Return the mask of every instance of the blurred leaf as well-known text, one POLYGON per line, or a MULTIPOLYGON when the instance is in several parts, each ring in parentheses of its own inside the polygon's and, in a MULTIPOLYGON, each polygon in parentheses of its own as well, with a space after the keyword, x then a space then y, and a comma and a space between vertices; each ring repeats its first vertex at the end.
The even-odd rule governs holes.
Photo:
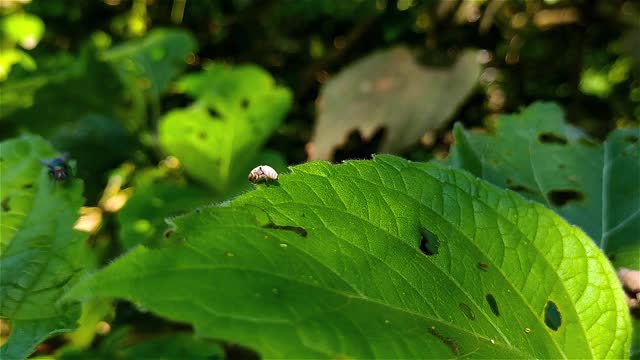
POLYGON ((78 217, 77 213, 82 203, 82 181, 73 179, 67 184, 55 182, 49 178, 46 168, 40 163, 40 159, 55 156, 54 150, 40 137, 28 136, 1 142, 0 179, 2 194, 2 218, 0 238, 0 266, 2 273, 0 280, 0 317, 10 321, 11 333, 8 340, 0 349, 0 359, 17 359, 26 358, 38 343, 51 336, 72 330, 80 314, 80 308, 77 303, 58 306, 57 302, 67 287, 73 285, 83 272, 86 248, 84 242, 88 235, 73 230, 73 225, 78 217))
POLYGON ((39 42, 44 32, 44 23, 40 18, 34 15, 22 12, 18 12, 7 16, 3 18, 0 25, 3 36, 2 41, 9 41, 15 43, 28 50, 33 49, 39 42))
POLYGON ((16 49, 13 48, 9 49, 4 49, 0 51, 0 82, 6 79, 13 65, 17 64, 21 65, 24 69, 29 70, 36 70, 36 64, 34 60, 28 54, 23 51, 16 49))
POLYGON ((256 66, 242 66, 232 69, 216 63, 205 72, 187 76, 180 80, 179 85, 181 90, 198 99, 194 104, 186 108, 171 111, 162 118, 159 127, 159 141, 166 152, 179 158, 188 174, 222 194, 238 185, 239 181, 246 181, 248 167, 256 163, 261 147, 271 134, 280 124, 291 107, 292 97, 288 89, 276 85, 268 73, 256 66))
POLYGON ((115 47, 105 53, 105 58, 116 65, 125 78, 135 79, 135 85, 145 90, 153 98, 158 98, 167 87, 172 79, 180 73, 186 66, 187 55, 197 50, 196 41, 188 31, 180 29, 154 29, 146 35, 144 39, 137 41, 131 41, 115 47))
POLYGON ((451 69, 434 69, 422 67, 416 63, 410 51, 405 48, 394 49, 377 52, 349 66, 335 77, 329 80, 322 89, 318 108, 319 116, 317 120, 312 141, 313 145, 309 155, 311 159, 331 159, 336 147, 344 143, 352 130, 359 130, 363 138, 369 139, 381 128, 385 128, 386 132, 380 150, 387 153, 396 153, 415 143, 429 130, 438 129, 446 123, 469 94, 476 84, 481 68, 476 61, 474 52, 464 52, 451 69))
POLYGON ((107 172, 131 157, 135 149, 136 141, 127 131, 122 124, 112 119, 98 115, 86 115, 76 121, 60 126, 52 137, 52 143, 62 152, 68 152, 77 163, 77 175, 85 180, 85 195, 93 204, 104 188, 107 178, 107 172))
POLYGON ((51 76, 46 79, 46 83, 37 89, 33 98, 31 106, 19 109, 12 113, 9 120, 19 127, 33 131, 45 136, 50 135, 65 123, 78 121, 83 117, 90 114, 99 114, 119 120, 128 128, 135 128, 143 118, 140 115, 141 109, 135 109, 132 95, 120 80, 115 71, 110 65, 97 59, 96 55, 90 49, 86 49, 82 54, 79 60, 64 70, 64 76, 51 76))
POLYGON ((177 242, 168 248, 150 250, 139 246, 72 289, 68 298, 123 297, 169 319, 193 324, 198 335, 222 339, 252 347, 264 358, 443 358, 472 356, 478 358, 621 358, 628 355, 631 328, 623 294, 610 263, 584 233, 549 210, 514 193, 497 188, 462 171, 430 163, 415 163, 385 154, 370 161, 350 161, 338 166, 319 161, 296 166, 272 186, 264 185, 221 206, 207 207, 173 220, 177 242))
POLYGON ((565 123, 563 112, 557 105, 550 103, 535 103, 518 114, 501 117, 495 134, 483 134, 465 131, 459 124, 455 128, 456 141, 450 161, 454 166, 463 168, 496 185, 509 188, 556 211, 571 223, 581 227, 612 259, 620 253, 631 252, 639 259, 640 247, 637 239, 640 232, 640 149, 640 129, 619 129, 611 133, 604 145, 597 144, 565 123))
POLYGON ((61 360, 110 360, 114 359, 123 360, 141 360, 145 359, 180 360, 188 359, 189 360, 205 360, 224 359, 224 353, 222 348, 218 343, 195 338, 190 334, 180 333, 169 334, 134 342, 125 340, 122 332, 113 332, 101 345, 98 350, 88 350, 84 351, 72 350, 65 350, 59 358, 61 360))
POLYGON ((117 216, 120 227, 119 235, 120 241, 125 249, 129 249, 137 245, 156 246, 166 240, 163 235, 168 228, 165 218, 179 215, 214 201, 212 194, 201 188, 166 180, 162 182, 152 182, 142 186, 135 186, 134 193, 117 216))

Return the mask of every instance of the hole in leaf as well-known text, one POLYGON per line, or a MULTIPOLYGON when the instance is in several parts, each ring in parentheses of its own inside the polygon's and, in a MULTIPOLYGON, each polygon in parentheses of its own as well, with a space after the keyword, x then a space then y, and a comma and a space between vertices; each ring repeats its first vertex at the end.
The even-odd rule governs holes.
POLYGON ((264 228, 282 230, 289 231, 293 232, 302 237, 306 237, 308 233, 307 233, 306 229, 302 228, 303 227, 289 226, 285 226, 277 225, 273 223, 269 223, 263 226, 264 228))
POLYGON ((635 144, 638 143, 639 139, 638 136, 633 135, 629 135, 624 138, 624 141, 631 144, 635 144))
POLYGON ((475 320, 475 315, 472 310, 469 306, 463 303, 461 303, 460 302, 459 307, 463 313, 467 318, 471 320, 475 320))
POLYGON ((550 143, 562 145, 566 145, 568 140, 564 137, 555 133, 551 132, 545 132, 540 134, 539 133, 538 140, 542 143, 550 143))
POLYGON ((0 205, 3 212, 9 212, 11 209, 9 205, 10 197, 6 197, 1 201, 0 205))
POLYGON ((420 245, 419 247, 422 252, 423 253, 428 256, 432 256, 438 254, 438 248, 440 244, 438 237, 436 235, 424 228, 420 228, 421 239, 420 240, 420 245))
POLYGON ((164 232, 164 237, 168 239, 169 238, 174 234, 174 230, 173 229, 169 229, 164 232))
POLYGON ((486 300, 489 305, 491 310, 494 314, 496 316, 500 316, 500 314, 497 302, 495 298, 492 294, 487 294, 486 296, 486 300))
POLYGON ((29 189, 33 187, 33 184, 31 183, 26 183, 28 184, 24 184, 22 187, 22 189, 29 189))
POLYGON ((449 338, 448 338, 437 332, 437 331, 435 327, 431 327, 430 332, 432 335, 441 341, 448 347, 449 347, 454 354, 456 356, 460 354, 459 346, 458 345, 453 339, 449 338))
POLYGON ((244 109, 248 108, 249 104, 250 104, 249 99, 245 98, 243 98, 241 102, 241 107, 244 109))
POLYGON ((216 110, 209 107, 207 107, 207 109, 209 116, 213 119, 211 120, 216 120, 216 121, 221 119, 221 117, 219 113, 216 110))
POLYGON ((528 192, 533 193, 534 191, 523 185, 518 184, 514 184, 512 179, 510 178, 506 178, 505 183, 507 188, 513 191, 520 192, 528 192))
POLYGON ((562 322, 562 318, 558 308, 556 304, 552 301, 547 301, 545 308, 545 316, 544 320, 546 325, 552 330, 557 331, 560 326, 562 322))
POLYGON ((599 144, 587 138, 581 138, 577 141, 581 144, 585 146, 592 147, 598 147, 599 145, 599 144))
POLYGON ((571 201, 582 201, 584 197, 583 193, 573 190, 551 190, 547 195, 548 198, 552 205, 557 207, 561 207, 565 205, 571 201))

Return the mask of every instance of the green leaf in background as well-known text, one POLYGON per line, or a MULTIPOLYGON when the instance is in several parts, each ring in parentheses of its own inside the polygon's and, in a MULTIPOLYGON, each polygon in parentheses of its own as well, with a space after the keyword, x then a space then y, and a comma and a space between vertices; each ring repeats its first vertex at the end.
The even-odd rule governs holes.
MULTIPOLYGON (((77 121, 86 115, 98 114, 119 120, 129 129, 135 129, 143 118, 141 114, 142 109, 136 107, 135 98, 131 91, 126 88, 111 65, 98 59, 97 55, 90 49, 85 49, 79 60, 71 64, 68 68, 62 69, 63 75, 52 75, 43 80, 47 83, 40 86, 33 96, 31 106, 19 109, 10 114, 8 121, 21 129, 26 129, 45 136, 51 135, 63 124, 77 121)), ((26 99, 15 99, 24 102, 26 99)))
POLYGON ((105 59, 115 64, 122 73, 125 79, 135 79, 139 87, 147 91, 152 99, 157 99, 167 87, 171 81, 186 67, 186 57, 197 49, 197 45, 193 36, 187 31, 180 29, 154 29, 146 35, 144 39, 137 41, 131 41, 115 47, 106 52, 105 59))
POLYGON ((477 82, 482 67, 476 60, 476 52, 466 51, 458 59, 454 65, 447 69, 427 68, 418 64, 408 49, 400 47, 374 53, 347 67, 323 86, 318 107, 318 116, 309 153, 310 159, 332 160, 336 147, 344 144, 352 131, 358 130, 364 139, 371 139, 382 127, 386 130, 380 151, 396 153, 416 143, 427 131, 438 129, 447 123, 461 104, 471 93, 477 82))
POLYGON ((236 68, 230 68, 220 64, 214 64, 203 73, 186 76, 179 81, 179 89, 198 99, 194 104, 186 108, 174 110, 165 115, 160 122, 158 135, 160 143, 166 152, 179 158, 187 173, 197 180, 206 184, 219 193, 223 193, 237 186, 240 181, 245 182, 249 167, 260 165, 257 161, 261 147, 281 122, 291 107, 292 97, 288 89, 276 85, 272 77, 262 69, 254 66, 240 66, 236 68))
MULTIPOLYGON (((38 17, 34 15, 22 12, 19 12, 3 17, 0 23, 0 30, 3 36, 2 38, 2 42, 10 42, 19 45, 26 50, 30 50, 36 47, 43 35, 45 28, 43 21, 38 17)), ((8 45, 5 43, 0 45, 3 48, 8 45)))
POLYGON ((83 272, 86 248, 84 241, 88 235, 73 230, 73 226, 78 217, 78 210, 82 204, 82 181, 73 179, 66 185, 52 181, 39 159, 56 156, 51 146, 39 137, 28 136, 1 142, 0 168, 1 210, 0 283, 0 318, 10 320, 11 332, 8 340, 0 349, 0 359, 17 359, 26 358, 38 343, 52 335, 73 330, 80 313, 80 306, 76 304, 56 305, 66 288, 72 285, 83 272))
POLYGON ((633 268, 640 269, 640 244, 638 240, 640 229, 640 129, 621 129, 613 131, 603 145, 596 144, 565 123, 563 112, 557 105, 549 103, 536 103, 515 115, 501 116, 495 134, 484 134, 464 131, 461 125, 456 126, 454 132, 456 140, 450 161, 454 166, 461 167, 486 180, 501 187, 507 187, 554 210, 571 223, 580 227, 616 262, 621 261, 629 266, 629 261, 635 262, 633 268))
POLYGON ((128 249, 140 244, 148 246, 156 246, 164 240, 163 234, 168 227, 165 218, 185 213, 194 208, 213 202, 213 194, 197 186, 182 184, 172 181, 166 181, 158 183, 152 183, 142 186, 135 186, 134 193, 117 216, 120 227, 120 240, 124 248, 128 249))
POLYGON ((371 161, 352 161, 337 166, 319 161, 292 167, 293 173, 220 206, 203 208, 173 220, 176 241, 172 247, 152 250, 140 246, 72 289, 69 298, 122 297, 165 317, 194 325, 197 335, 228 340, 254 348, 265 358, 425 358, 429 357, 526 358, 620 358, 628 356, 630 336, 629 315, 615 273, 604 255, 583 232, 567 223, 551 211, 512 192, 501 190, 467 173, 432 163, 414 163, 391 156, 377 156, 371 161))
POLYGON ((151 359, 174 360, 207 360, 224 359, 224 353, 222 347, 214 342, 195 338, 191 334, 181 333, 176 333, 139 340, 126 339, 129 328, 122 328, 109 335, 107 339, 101 342, 98 349, 81 351, 75 350, 65 350, 57 359, 64 360, 136 360, 151 359))

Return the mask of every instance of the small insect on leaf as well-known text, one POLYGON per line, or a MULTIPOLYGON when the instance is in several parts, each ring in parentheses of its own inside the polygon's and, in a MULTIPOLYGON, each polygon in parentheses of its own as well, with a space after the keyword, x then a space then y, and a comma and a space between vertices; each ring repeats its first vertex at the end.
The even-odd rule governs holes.
POLYGON ((489 265, 485 263, 479 263, 478 265, 480 269, 484 270, 488 269, 489 265))
POLYGON ((68 153, 63 153, 55 158, 49 159, 43 159, 39 161, 47 167, 49 176, 55 181, 63 182, 67 180, 71 174, 71 167, 69 163, 70 158, 68 153))
POLYGON ((248 180, 255 184, 262 182, 269 183, 267 182, 278 180, 278 173, 271 167, 267 165, 260 165, 252 170, 248 176, 248 180))

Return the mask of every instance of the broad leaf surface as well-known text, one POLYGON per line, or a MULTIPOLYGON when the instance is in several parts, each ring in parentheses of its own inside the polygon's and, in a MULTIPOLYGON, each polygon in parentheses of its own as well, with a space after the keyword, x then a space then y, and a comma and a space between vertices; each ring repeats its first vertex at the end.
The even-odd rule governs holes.
POLYGON ((297 166, 275 184, 264 186, 220 206, 202 208, 174 220, 173 246, 151 250, 140 246, 72 289, 69 298, 123 297, 167 318, 192 324, 199 335, 227 340, 254 348, 265 358, 424 358, 429 357, 526 358, 620 358, 628 355, 630 335, 629 317, 617 279, 607 259, 583 232, 567 223, 551 211, 512 192, 501 190, 462 171, 427 163, 414 163, 391 156, 377 156, 373 161, 353 161, 336 166, 318 161, 297 166), (545 307, 552 301, 562 316, 554 331, 545 322, 545 307))
POLYGON ((197 45, 193 36, 187 31, 175 29, 154 29, 141 40, 128 42, 110 49, 105 55, 105 59, 115 64, 122 73, 124 78, 135 79, 137 85, 147 91, 152 98, 158 98, 170 83, 186 66, 186 57, 197 49, 197 45))
POLYGON ((633 256, 638 264, 640 223, 640 129, 621 129, 613 131, 603 145, 596 144, 565 123, 562 110, 556 105, 548 103, 535 103, 519 114, 504 116, 500 119, 495 134, 483 134, 464 131, 460 125, 455 128, 456 143, 454 147, 451 163, 499 186, 509 188, 554 210, 568 221, 580 227, 612 258, 633 256))
POLYGON ((75 327, 80 310, 77 304, 56 305, 66 288, 75 282, 83 270, 85 258, 84 252, 86 235, 73 230, 79 207, 83 204, 81 180, 73 180, 64 186, 51 180, 39 159, 55 156, 55 153, 45 141, 38 137, 23 137, 1 143, 0 177, 2 206, 0 261, 0 317, 11 321, 11 334, 7 342, 0 349, 0 359, 15 359, 26 358, 37 344, 52 335, 71 330, 75 327))
POLYGON ((321 92, 318 110, 319 116, 316 123, 309 155, 311 159, 332 159, 336 147, 342 145, 353 130, 358 130, 363 138, 370 139, 381 127, 386 129, 380 151, 396 153, 417 142, 429 130, 438 129, 446 123, 473 89, 480 74, 481 67, 476 61, 476 54, 470 51, 463 53, 452 67, 441 69, 424 67, 418 64, 409 50, 405 48, 394 49, 377 52, 351 65, 326 83, 321 92))
POLYGON ((291 106, 291 92, 285 88, 276 85, 270 75, 263 70, 253 66, 242 66, 235 68, 229 68, 219 64, 215 64, 205 72, 184 77, 179 84, 181 90, 198 99, 194 104, 186 108, 174 110, 165 115, 159 125, 159 141, 166 152, 179 158, 188 174, 220 193, 228 191, 241 182, 246 184, 246 177, 252 166, 261 165, 257 162, 259 151, 268 138, 281 122, 291 106))

